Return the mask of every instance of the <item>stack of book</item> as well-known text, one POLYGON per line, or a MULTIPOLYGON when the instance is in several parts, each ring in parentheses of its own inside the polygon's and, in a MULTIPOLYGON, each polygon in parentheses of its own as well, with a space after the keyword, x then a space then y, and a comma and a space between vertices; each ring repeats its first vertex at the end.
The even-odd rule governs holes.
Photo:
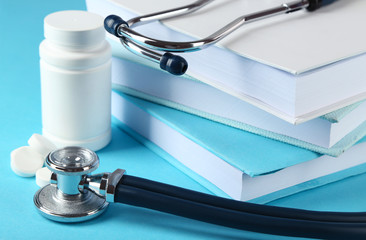
MULTIPOLYGON (((366 2, 361 0, 343 2, 339 1, 314 13, 300 12, 265 20, 242 29, 226 39, 221 44, 196 53, 184 55, 190 65, 186 77, 173 76, 159 70, 147 61, 131 54, 118 43, 118 39, 110 38, 114 55, 112 67, 112 80, 115 91, 112 95, 112 112, 116 124, 216 194, 240 200, 262 203, 365 172, 366 168, 366 102, 361 101, 366 97, 365 66, 366 54, 365 33, 349 26, 360 24, 360 19, 366 20, 366 2)), ((231 17, 270 7, 257 2, 215 1, 207 9, 179 19, 140 27, 140 32, 156 38, 182 41, 202 37, 209 34, 231 17), (219 25, 214 23, 218 16, 224 16, 219 25), (244 11, 235 4, 245 4, 244 11)), ((185 1, 101 0, 87 0, 88 10, 102 15, 117 14, 125 19, 175 6, 184 5, 185 1)), ((271 4, 275 5, 280 2, 275 0, 271 4)))

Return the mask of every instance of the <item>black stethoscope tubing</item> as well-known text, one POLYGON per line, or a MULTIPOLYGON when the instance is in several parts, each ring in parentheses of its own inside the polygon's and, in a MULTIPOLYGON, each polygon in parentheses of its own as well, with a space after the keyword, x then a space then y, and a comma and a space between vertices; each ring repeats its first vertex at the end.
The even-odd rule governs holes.
POLYGON ((271 206, 242 202, 214 196, 141 178, 124 175, 117 187, 115 198, 116 202, 157 210, 184 217, 233 228, 264 233, 286 236, 314 238, 329 239, 366 239, 366 212, 333 212, 313 211, 271 206))

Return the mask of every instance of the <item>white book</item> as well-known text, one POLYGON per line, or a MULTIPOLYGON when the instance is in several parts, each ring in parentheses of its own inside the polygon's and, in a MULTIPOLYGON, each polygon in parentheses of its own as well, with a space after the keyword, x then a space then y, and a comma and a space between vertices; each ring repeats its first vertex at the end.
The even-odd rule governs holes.
POLYGON ((280 119, 248 103, 201 82, 179 77, 136 63, 119 58, 113 57, 112 62, 112 80, 113 88, 138 97, 193 114, 240 129, 258 134, 325 154, 336 156, 343 152, 366 134, 366 102, 361 103, 345 115, 341 114, 332 114, 344 116, 336 122, 331 122, 322 117, 317 118, 298 125, 294 125, 280 119))
MULTIPOLYGON (((244 26, 215 46, 193 53, 183 54, 189 64, 187 75, 250 103, 291 123, 299 123, 312 119, 366 98, 365 66, 366 60, 366 31, 362 31, 364 22, 366 22, 366 0, 349 0, 339 1, 313 12, 299 11, 262 20, 244 26)), ((140 32, 155 38, 184 41, 208 36, 226 23, 244 14, 277 6, 284 0, 258 1, 241 0, 243 1, 217 0, 193 14, 177 18, 138 27, 140 32)), ((87 10, 103 15, 116 14, 127 20, 141 14, 145 14, 187 4, 184 0, 171 1, 167 0, 87 0, 87 10)), ((140 62, 147 63, 141 58, 140 62)))
MULTIPOLYGON (((308 189, 324 185, 344 178, 366 172, 366 137, 343 154, 336 158, 316 153, 253 134, 242 131, 189 114, 146 101, 125 95, 112 92, 112 113, 116 120, 117 124, 151 149, 175 165, 179 163, 191 170, 185 173, 191 176, 190 171, 194 172, 220 189, 233 199, 263 203, 308 189)), ((215 192, 206 182, 197 180, 210 190, 215 192)))

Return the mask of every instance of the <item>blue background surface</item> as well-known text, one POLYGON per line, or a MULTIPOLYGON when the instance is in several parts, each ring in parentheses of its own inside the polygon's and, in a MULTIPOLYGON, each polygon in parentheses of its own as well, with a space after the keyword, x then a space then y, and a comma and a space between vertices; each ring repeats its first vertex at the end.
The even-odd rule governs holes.
MULTIPOLYGON (((26 145, 29 138, 33 133, 41 133, 41 112, 38 46, 43 39, 43 19, 47 14, 57 11, 75 9, 85 10, 85 3, 81 1, 68 0, 60 1, 34 1, 0 0, 0 108, 1 112, 0 125, 0 174, 1 178, 0 211, 0 239, 69 239, 78 237, 92 239, 106 238, 111 239, 275 239, 275 237, 267 235, 247 232, 199 222, 149 210, 117 204, 110 205, 108 211, 96 219, 88 222, 75 224, 66 224, 58 223, 47 220, 38 214, 33 205, 33 196, 38 188, 34 178, 20 178, 10 170, 10 153, 13 149, 26 145)), ((126 168, 129 174, 177 185, 199 191, 208 192, 204 188, 120 130, 113 126, 113 139, 110 145, 98 153, 101 159, 99 171, 112 171, 117 168, 126 168)), ((364 211, 366 207, 366 174, 364 174, 322 187, 281 199, 270 204, 275 205, 320 210, 345 211, 364 211)), ((288 239, 283 236, 277 239, 288 239)))

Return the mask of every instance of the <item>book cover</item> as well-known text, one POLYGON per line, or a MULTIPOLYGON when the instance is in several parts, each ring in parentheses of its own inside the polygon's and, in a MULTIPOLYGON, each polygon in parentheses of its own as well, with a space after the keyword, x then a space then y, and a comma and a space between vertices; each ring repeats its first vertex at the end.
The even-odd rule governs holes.
POLYGON ((112 99, 112 112, 114 116, 126 131, 135 136, 142 142, 154 151, 162 152, 170 156, 169 160, 173 163, 178 162, 221 190, 234 199, 249 200, 255 202, 266 202, 301 191, 322 185, 364 172, 366 160, 362 157, 366 150, 363 143, 366 139, 362 139, 360 143, 337 158, 323 155, 233 128, 189 114, 146 101, 114 92, 112 99))

